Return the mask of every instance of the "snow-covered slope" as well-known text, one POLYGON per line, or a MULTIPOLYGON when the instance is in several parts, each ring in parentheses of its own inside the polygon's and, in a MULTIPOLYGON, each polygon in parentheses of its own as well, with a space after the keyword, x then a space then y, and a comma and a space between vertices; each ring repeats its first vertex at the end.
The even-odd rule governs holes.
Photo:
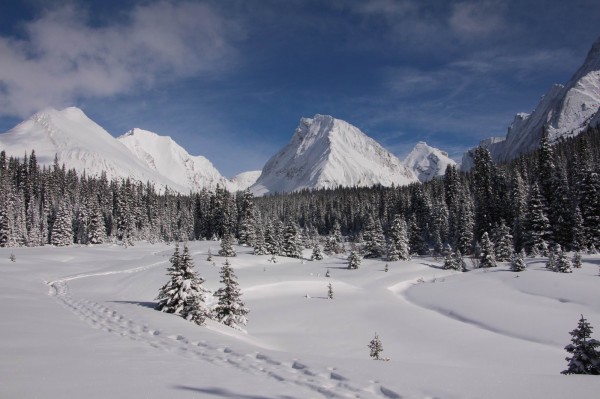
MULTIPOLYGON (((600 37, 593 45, 583 64, 566 85, 555 85, 544 95, 535 109, 531 114, 518 113, 510 126, 505 140, 483 143, 490 151, 494 160, 498 162, 504 162, 515 158, 522 154, 533 151, 538 147, 543 128, 547 128, 549 138, 551 142, 563 137, 577 135, 589 125, 596 125, 600 120, 599 110, 600 106, 600 37)), ((472 149, 463 156, 462 169, 467 170, 472 167, 472 149)))
POLYGON ((405 166, 412 170, 421 182, 427 181, 438 176, 443 176, 448 165, 456 165, 455 161, 448 157, 447 153, 431 146, 424 142, 418 142, 409 155, 405 158, 403 162, 405 166))
POLYGON ((150 169, 168 178, 180 186, 186 187, 193 191, 198 191, 203 188, 214 189, 218 184, 222 187, 228 187, 229 183, 212 164, 209 160, 202 156, 192 156, 187 151, 168 136, 161 136, 155 133, 137 128, 135 128, 116 139, 126 147, 142 162, 150 169))
POLYGON ((243 191, 253 185, 261 175, 262 171, 258 170, 259 171, 251 171, 243 172, 231 178, 229 182, 228 189, 230 192, 243 191))
POLYGON ((344 121, 325 115, 316 115, 313 119, 303 117, 290 142, 267 162, 260 177, 250 189, 257 195, 279 192, 291 192, 304 189, 332 188, 339 186, 370 186, 378 184, 386 186, 403 185, 417 181, 413 172, 404 166, 401 161, 355 127, 344 121))
POLYGON ((59 111, 55 109, 50 108, 35 114, 9 131, 0 135, 0 145, 8 155, 22 157, 34 150, 39 164, 51 165, 56 155, 60 164, 64 163, 67 168, 73 168, 81 172, 85 171, 89 175, 99 175, 104 171, 108 178, 130 178, 144 182, 150 180, 160 186, 168 186, 178 190, 185 191, 184 187, 150 169, 136 158, 132 156, 130 151, 100 126, 90 119, 79 108, 71 107, 59 111))

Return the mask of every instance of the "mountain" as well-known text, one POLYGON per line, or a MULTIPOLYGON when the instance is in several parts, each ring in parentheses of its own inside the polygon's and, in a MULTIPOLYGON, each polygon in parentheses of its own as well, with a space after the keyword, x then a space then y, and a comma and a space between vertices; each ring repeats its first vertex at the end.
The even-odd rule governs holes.
POLYGON ((259 171, 253 171, 243 172, 235 176, 229 180, 228 190, 231 192, 243 191, 252 186, 257 180, 261 174, 262 171, 258 170, 259 171))
POLYGON ((329 116, 316 114, 313 118, 302 118, 290 142, 269 160, 262 170, 262 174, 250 190, 257 195, 280 192, 290 192, 306 189, 332 188, 339 186, 370 186, 378 184, 386 186, 408 184, 418 180, 413 172, 403 165, 401 161, 386 150, 374 140, 367 136, 356 127, 344 121, 329 116))
POLYGON ((448 157, 447 153, 431 146, 424 142, 419 142, 416 145, 408 156, 404 159, 403 164, 408 168, 412 170, 421 182, 424 182, 432 179, 438 176, 443 176, 448 165, 452 165, 456 166, 456 162, 448 157))
POLYGON ((135 128, 116 139, 121 143, 139 160, 146 165, 146 167, 159 174, 167 177, 176 184, 194 191, 199 191, 203 188, 214 189, 218 184, 222 187, 229 187, 230 183, 227 179, 223 177, 208 159, 202 156, 192 156, 169 136, 162 136, 146 130, 135 128))
MULTIPOLYGON (((534 150, 538 147, 544 126, 546 127, 550 143, 561 138, 577 135, 589 126, 594 126, 600 123, 600 51, 600 37, 593 45, 584 62, 566 85, 555 85, 544 95, 535 109, 531 114, 521 113, 516 115, 508 130, 506 137, 502 140, 495 139, 479 143, 490 150, 495 162, 504 162, 516 158, 520 155, 534 150)), ((469 170, 473 164, 473 148, 463 155, 462 170, 469 170)))
POLYGON ((22 157, 34 150, 39 163, 43 165, 52 165, 56 154, 59 164, 64 163, 67 168, 73 168, 80 172, 96 176, 104 171, 109 179, 118 178, 130 178, 144 182, 150 180, 160 186, 167 186, 185 192, 185 187, 150 169, 143 163, 132 155, 128 149, 100 126, 86 116, 82 110, 74 107, 70 107, 60 111, 52 108, 39 112, 0 136, 0 145, 8 155, 22 157))

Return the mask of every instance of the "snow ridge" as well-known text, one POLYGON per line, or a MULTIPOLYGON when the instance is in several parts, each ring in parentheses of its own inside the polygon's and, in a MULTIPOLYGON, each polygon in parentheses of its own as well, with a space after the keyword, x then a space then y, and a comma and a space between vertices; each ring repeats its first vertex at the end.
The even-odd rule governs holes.
POLYGON ((251 188, 252 192, 257 195, 298 191, 304 189, 314 189, 359 186, 370 186, 378 184, 386 186, 407 184, 418 181, 413 172, 404 166, 400 160, 354 126, 344 121, 325 115, 316 114, 313 118, 302 118, 298 127, 289 143, 269 160, 262 170, 262 174, 251 188))
MULTIPOLYGON (((531 114, 521 113, 517 114, 509 128, 505 140, 496 140, 489 142, 483 142, 479 145, 488 148, 495 162, 506 162, 538 148, 544 126, 547 130, 549 141, 553 142, 563 137, 575 136, 590 126, 596 126, 600 121, 600 60, 600 38, 598 38, 589 52, 583 64, 565 86, 556 84, 542 97, 539 103, 531 114)), ((461 168, 467 172, 473 165, 473 148, 464 154, 461 168)))
POLYGON ((432 147, 421 141, 422 142, 417 143, 409 155, 404 159, 403 164, 412 170, 421 182, 427 181, 439 176, 443 176, 446 170, 447 166, 452 165, 456 166, 456 162, 450 158, 449 158, 447 153, 436 148, 432 147))

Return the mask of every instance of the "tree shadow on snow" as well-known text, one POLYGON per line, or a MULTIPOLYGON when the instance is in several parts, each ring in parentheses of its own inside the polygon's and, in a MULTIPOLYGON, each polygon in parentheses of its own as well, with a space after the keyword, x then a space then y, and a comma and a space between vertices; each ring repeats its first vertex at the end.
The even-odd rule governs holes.
POLYGON ((439 265, 432 264, 430 263, 420 262, 420 264, 433 268, 438 269, 443 269, 443 266, 439 265))
POLYGON ((237 393, 231 391, 226 389, 213 387, 211 388, 204 388, 194 387, 182 385, 175 385, 174 388, 180 390, 195 392, 199 394, 214 396, 214 397, 242 399, 294 399, 291 397, 286 395, 269 397, 265 396, 248 395, 237 393))
POLYGON ((143 307, 154 309, 157 307, 157 303, 155 302, 141 301, 111 301, 112 303, 131 304, 132 304, 143 307))

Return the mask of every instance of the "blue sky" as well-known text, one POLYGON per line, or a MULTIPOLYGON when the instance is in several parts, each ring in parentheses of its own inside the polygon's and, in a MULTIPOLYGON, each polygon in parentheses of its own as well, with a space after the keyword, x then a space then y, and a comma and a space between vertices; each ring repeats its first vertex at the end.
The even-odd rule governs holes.
POLYGON ((135 126, 173 137, 192 154, 207 156, 223 174, 229 177, 242 171, 261 169, 267 159, 288 142, 301 117, 327 113, 352 123, 400 157, 405 156, 418 140, 448 151, 455 158, 482 139, 494 135, 504 135, 516 112, 530 112, 553 83, 565 83, 580 65, 593 42, 600 36, 600 3, 596 0, 547 1, 535 0, 479 1, 378 0, 335 0, 105 1, 60 1, 27 0, 2 2, 0 6, 0 131, 7 130, 42 107, 80 106, 89 116, 116 137, 135 126))

